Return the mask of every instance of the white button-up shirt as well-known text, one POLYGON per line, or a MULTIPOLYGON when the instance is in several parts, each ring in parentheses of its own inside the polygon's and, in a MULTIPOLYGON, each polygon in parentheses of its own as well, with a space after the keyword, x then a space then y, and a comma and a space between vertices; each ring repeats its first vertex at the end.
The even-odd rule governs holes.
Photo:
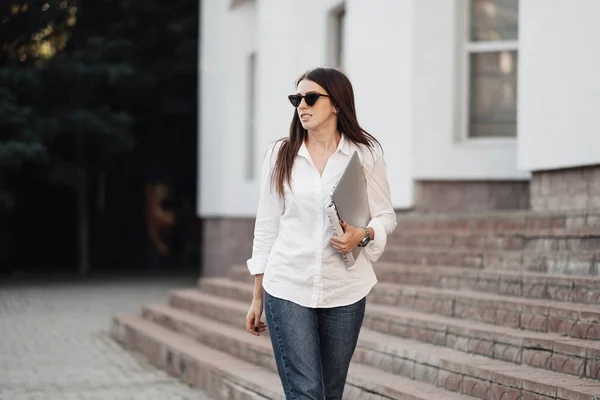
POLYGON ((314 164, 305 145, 300 148, 292 170, 291 189, 285 184, 285 201, 271 185, 271 175, 275 162, 279 145, 272 145, 267 152, 263 163, 261 192, 255 225, 252 257, 247 262, 250 273, 254 275, 263 273, 263 287, 271 295, 307 307, 336 307, 354 303, 366 296, 377 281, 372 265, 383 252, 388 236, 396 228, 396 216, 391 203, 389 186, 384 158, 379 148, 370 150, 364 146, 355 144, 342 136, 336 151, 331 155, 321 176, 314 164), (351 156, 357 150, 365 173, 369 205, 372 218, 368 226, 373 228, 376 237, 361 252, 354 267, 348 271, 341 256, 330 243, 333 232, 325 210, 326 205, 331 201, 330 192, 341 176, 351 156))

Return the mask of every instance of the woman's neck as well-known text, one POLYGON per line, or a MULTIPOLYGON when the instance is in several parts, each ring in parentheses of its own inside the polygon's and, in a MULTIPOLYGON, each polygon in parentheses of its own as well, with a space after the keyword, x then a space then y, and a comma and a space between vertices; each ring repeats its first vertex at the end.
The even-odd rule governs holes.
POLYGON ((337 148, 342 135, 336 130, 332 131, 309 131, 306 137, 305 141, 307 148, 312 150, 316 150, 320 152, 331 152, 337 148))

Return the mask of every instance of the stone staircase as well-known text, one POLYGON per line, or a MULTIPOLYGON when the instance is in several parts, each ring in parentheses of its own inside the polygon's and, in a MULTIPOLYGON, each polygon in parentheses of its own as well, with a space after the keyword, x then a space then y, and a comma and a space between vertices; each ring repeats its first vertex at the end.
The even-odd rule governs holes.
MULTIPOLYGON (((375 267, 380 282, 370 294, 364 324, 348 377, 345 399, 474 400, 600 400, 600 214, 547 214, 521 212, 477 215, 399 215, 398 228, 388 242, 389 250, 375 267)), ((252 294, 252 280, 245 266, 233 266, 224 278, 200 278, 197 288, 173 289, 168 305, 145 305, 140 316, 115 316, 113 336, 127 348, 144 353, 151 362, 190 383, 205 390, 216 399, 283 399, 284 395, 278 378, 268 335, 257 337, 245 333, 244 322, 252 294)))

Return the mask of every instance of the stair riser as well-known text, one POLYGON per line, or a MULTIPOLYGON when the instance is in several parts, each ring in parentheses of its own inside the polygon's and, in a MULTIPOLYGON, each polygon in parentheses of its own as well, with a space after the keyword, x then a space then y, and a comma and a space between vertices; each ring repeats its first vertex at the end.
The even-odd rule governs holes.
POLYGON ((270 342, 260 337, 254 337, 252 343, 241 342, 227 337, 215 334, 213 331, 199 327, 190 325, 182 321, 175 320, 168 317, 161 313, 157 313, 147 309, 143 309, 143 318, 185 335, 199 342, 217 350, 228 353, 233 356, 266 368, 276 373, 277 370, 271 347, 270 342))
POLYGON ((378 279, 382 282, 434 287, 449 289, 463 289, 512 296, 589 304, 600 304, 600 282, 588 282, 571 279, 567 277, 561 278, 553 276, 541 277, 530 277, 526 278, 496 275, 485 271, 473 271, 466 270, 461 273, 451 272, 445 272, 443 268, 425 267, 419 271, 415 269, 407 270, 376 266, 376 272, 378 279))
POLYGON ((138 351, 145 355, 149 362, 188 383, 205 391, 216 400, 229 400, 233 399, 246 400, 262 398, 277 400, 284 400, 284 397, 270 392, 258 394, 242 387, 228 377, 221 375, 218 371, 212 370, 196 360, 190 358, 167 345, 158 341, 134 328, 114 321, 114 331, 119 332, 114 338, 128 350, 138 351))
MULTIPOLYGON (((368 306, 363 325, 367 328, 387 334, 434 344, 447 347, 467 353, 476 354, 519 364, 524 364, 539 368, 595 379, 600 379, 600 351, 578 347, 560 345, 550 341, 529 341, 481 331, 473 331, 460 327, 460 320, 453 326, 397 316, 390 316, 372 311, 368 306)), ((183 305, 180 308, 200 316, 210 318, 214 315, 220 316, 220 322, 242 328, 239 323, 245 319, 245 314, 244 310, 198 301, 190 301, 183 298, 176 303, 183 305)), ((268 334, 268 330, 262 334, 268 334)))
MULTIPOLYGON (((265 338, 258 337, 251 340, 251 343, 216 334, 207 329, 202 329, 201 327, 189 325, 182 321, 175 320, 159 312, 155 312, 146 308, 143 311, 143 317, 148 320, 185 335, 203 344, 220 351, 225 352, 239 359, 252 363, 276 373, 277 369, 270 342, 265 338)), ((344 398, 353 399, 360 399, 368 397, 370 399, 385 400, 390 398, 383 397, 371 392, 372 388, 368 391, 363 390, 360 383, 349 382, 345 389, 344 398)), ((403 395, 398 399, 411 398, 417 400, 425 400, 421 398, 408 397, 403 395)), ((239 386, 232 389, 240 390, 239 386)), ((374 388, 377 391, 381 388, 374 388)), ((352 381, 351 377, 348 381, 352 381)))
POLYGON ((435 250, 408 248, 388 247, 379 260, 386 262, 394 262, 413 265, 446 266, 463 267, 502 271, 531 272, 557 274, 565 274, 581 276, 598 276, 600 272, 599 262, 600 256, 600 251, 578 252, 569 253, 497 251, 491 252, 481 251, 472 251, 446 252, 435 250))
POLYGON ((451 391, 468 395, 484 400, 495 399, 517 399, 548 400, 552 399, 567 400, 573 399, 590 400, 595 400, 593 395, 586 396, 580 393, 575 393, 563 388, 558 388, 558 397, 549 397, 540 396, 539 392, 554 396, 557 391, 556 387, 539 383, 531 384, 525 381, 514 380, 514 378, 490 371, 479 369, 476 365, 470 366, 439 359, 433 354, 413 354, 409 351, 404 354, 390 354, 373 347, 359 346, 355 352, 353 361, 364 364, 411 379, 440 387, 451 391))
MULTIPOLYGON (((489 390, 494 391, 500 399, 507 395, 534 395, 531 391, 520 389, 519 384, 504 376, 475 368, 468 372, 464 372, 468 366, 452 364, 439 359, 433 354, 419 354, 409 349, 402 349, 399 354, 386 352, 385 344, 373 344, 359 338, 359 343, 352 361, 358 362, 412 379, 457 392, 473 396, 485 400, 489 398, 489 390)), ((189 335, 204 344, 219 350, 227 352, 236 357, 269 369, 276 373, 276 367, 270 345, 266 340, 258 338, 255 343, 228 338, 198 327, 186 326, 186 323, 178 321, 145 310, 145 317, 179 332, 189 335)), ((545 390, 552 391, 553 387, 546 387, 545 390)))
MULTIPOLYGON (((598 315, 587 316, 586 320, 578 315, 561 310, 527 306, 516 303, 476 300, 468 298, 455 298, 441 294, 431 295, 425 293, 405 292, 400 288, 376 285, 369 296, 369 301, 376 303, 391 305, 397 305, 417 311, 457 318, 479 321, 495 325, 540 332, 552 332, 575 338, 594 340, 600 339, 600 324, 598 315)), ((252 287, 248 286, 242 289, 232 289, 215 285, 209 282, 201 282, 201 288, 203 292, 250 303, 252 295, 252 287)))
MULTIPOLYGON (((159 313, 155 313, 150 310, 146 309, 143 312, 144 318, 186 335, 206 345, 229 354, 245 361, 254 363, 259 366, 266 368, 274 372, 277 372, 272 350, 269 342, 259 338, 253 343, 244 342, 230 338, 217 335, 213 332, 197 327, 190 326, 181 321, 175 321, 159 313)), ((375 357, 363 356, 363 354, 370 354, 373 352, 369 349, 357 349, 353 359, 369 366, 383 367, 375 357)), ((438 382, 432 382, 427 382, 439 387, 438 382)), ((405 375, 414 380, 415 376, 405 375)), ((412 363, 417 363, 416 358, 412 363)), ((388 372, 393 372, 389 368, 388 372)), ((417 375, 416 378, 422 378, 417 375)), ((417 379, 424 381, 424 379, 417 379)))
POLYGON ((398 262, 407 264, 418 265, 445 266, 457 266, 481 269, 484 268, 484 256, 483 252, 468 254, 470 253, 441 253, 423 252, 398 248, 387 248, 380 258, 381 262, 398 262))
POLYGON ((538 236, 546 237, 572 235, 600 235, 600 214, 591 212, 585 215, 577 214, 536 215, 532 213, 521 213, 509 216, 491 215, 480 216, 472 215, 455 217, 448 215, 442 215, 438 217, 408 217, 398 216, 398 224, 395 235, 408 234, 440 234, 444 233, 468 235, 475 233, 483 234, 538 236))
MULTIPOLYGON (((207 302, 203 302, 202 300, 193 300, 174 294, 170 300, 170 304, 171 306, 188 312, 195 315, 219 322, 238 328, 245 330, 245 319, 248 312, 243 310, 207 302)), ((268 328, 260 335, 269 336, 268 328)), ((266 318, 264 312, 261 320, 266 322, 266 318)))
POLYGON ((253 284, 255 279, 248 271, 247 267, 243 266, 237 266, 229 268, 228 273, 228 278, 236 282, 240 282, 244 283, 253 284))
POLYGON ((560 251, 578 253, 600 250, 600 237, 565 236, 561 237, 526 237, 520 234, 514 235, 497 235, 492 233, 476 235, 472 234, 464 235, 464 234, 451 233, 423 234, 412 234, 394 235, 387 240, 388 246, 393 247, 413 248, 417 247, 441 249, 480 251, 500 251, 549 252, 560 251))
MULTIPOLYGON (((183 296, 179 296, 175 293, 170 296, 169 301, 170 306, 190 312, 190 313, 232 326, 239 327, 243 329, 245 325, 246 312, 239 310, 235 310, 227 309, 227 312, 223 312, 221 308, 213 306, 213 303, 206 303, 200 300, 191 301, 191 300, 183 296)), ((248 301, 248 307, 250 304, 248 301)))
MULTIPOLYGON (((540 277, 526 277, 499 275, 488 271, 474 270, 470 268, 466 268, 461 271, 449 271, 441 267, 415 267, 405 268, 402 264, 386 266, 378 264, 374 267, 379 281, 383 282, 434 287, 449 289, 462 289, 520 297, 597 305, 600 304, 600 281, 582 280, 571 277, 548 276, 540 277)), ((232 267, 228 272, 228 278, 236 282, 252 283, 254 278, 250 276, 246 267, 232 267)))
POLYGON ((233 288, 216 285, 209 281, 204 280, 200 280, 199 285, 198 285, 201 292, 242 302, 246 303, 250 306, 253 296, 253 287, 250 285, 246 285, 241 288, 233 288))
POLYGON ((247 285, 240 289, 221 286, 212 282, 203 280, 199 284, 199 288, 202 293, 204 293, 246 303, 250 306, 252 299, 253 293, 253 289, 251 285, 247 285))
POLYGON ((490 301, 478 299, 460 298, 438 294, 419 293, 381 286, 376 286, 368 297, 372 302, 390 305, 397 305, 417 311, 464 319, 474 320, 496 325, 533 331, 552 332, 576 338, 595 340, 600 339, 600 324, 597 315, 589 316, 586 320, 575 313, 543 307, 528 306, 517 303, 490 301))
POLYGON ((392 317, 367 310, 364 321, 363 326, 379 332, 396 336, 416 340, 450 348, 471 354, 475 354, 518 364, 523 364, 535 367, 593 379, 600 379, 600 352, 596 350, 557 344, 550 341, 545 342, 515 338, 511 338, 489 332, 473 331, 461 328, 459 325, 449 326, 394 316, 392 317))
POLYGON ((390 246, 407 247, 425 247, 443 249, 461 249, 484 250, 523 250, 528 248, 530 241, 536 239, 527 239, 521 236, 500 236, 492 234, 474 235, 464 235, 448 232, 450 233, 439 233, 425 234, 421 233, 409 234, 395 234, 388 238, 387 244, 390 246))

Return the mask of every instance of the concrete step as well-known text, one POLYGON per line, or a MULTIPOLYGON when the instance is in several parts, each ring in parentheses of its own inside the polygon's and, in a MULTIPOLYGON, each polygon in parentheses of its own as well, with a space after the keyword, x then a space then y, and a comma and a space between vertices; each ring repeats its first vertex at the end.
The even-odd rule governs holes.
MULTIPOLYGON (((498 398, 532 398, 536 395, 544 395, 550 398, 592 400, 594 395, 600 395, 600 382, 566 375, 550 371, 541 371, 534 368, 462 353, 458 351, 411 340, 398 338, 363 328, 353 362, 364 365, 351 367, 348 382, 350 386, 382 396, 395 395, 391 398, 403 398, 407 395, 420 395, 419 399, 452 398, 449 392, 428 393, 424 396, 425 383, 431 385, 431 391, 436 387, 481 399, 498 398), (403 393, 409 387, 414 393, 403 393)), ((271 344, 266 337, 254 337, 241 330, 208 320, 183 311, 163 306, 146 307, 146 317, 165 324, 169 327, 206 342, 209 346, 255 363, 274 372, 271 344)))
POLYGON ((454 350, 412 340, 400 338, 365 329, 355 355, 355 360, 406 377, 428 383, 433 383, 452 391, 459 391, 481 399, 566 399, 596 400, 596 396, 600 396, 600 382, 522 365, 518 365, 488 358, 464 353, 454 350))
MULTIPOLYGON (((574 338, 596 340, 600 339, 600 306, 567 303, 547 300, 520 298, 480 292, 383 283, 379 282, 368 297, 371 302, 399 306, 421 312, 436 314, 525 330, 556 333, 574 338)), ((206 293, 241 301, 250 302, 252 297, 252 284, 232 281, 225 278, 208 278, 199 280, 199 288, 206 293)))
MULTIPOLYGON (((430 314, 424 314, 408 309, 368 303, 363 327, 379 332, 447 347, 467 353, 481 355, 491 358, 594 379, 600 379, 600 341, 589 341, 578 339, 568 339, 553 333, 533 332, 430 314)), ((171 304, 176 307, 200 316, 211 318, 215 315, 221 315, 220 321, 234 326, 238 329, 243 329, 243 322, 248 309, 248 303, 223 299, 192 289, 173 292, 171 304)))
POLYGON ((444 266, 457 266, 475 268, 484 268, 485 251, 480 249, 441 249, 433 247, 426 248, 405 246, 390 245, 386 247, 385 251, 380 258, 380 262, 389 262, 410 264, 417 265, 444 266))
MULTIPOLYGON (((179 309, 161 305, 145 306, 143 314, 145 319, 164 326, 169 329, 180 333, 213 349, 224 352, 239 359, 253 363, 274 373, 277 372, 270 341, 267 337, 256 337, 249 334, 243 329, 230 326, 201 317, 179 309)), ((344 397, 350 399, 360 399, 374 395, 382 399, 401 399, 408 398, 418 400, 441 399, 466 400, 473 400, 473 397, 449 392, 434 385, 428 385, 365 365, 353 365, 349 372, 346 392, 344 397)))
POLYGON ((438 315, 420 313, 409 309, 373 304, 368 304, 363 326, 379 332, 446 347, 466 353, 479 355, 495 359, 592 379, 600 380, 600 341, 566 338, 556 333, 534 332, 486 324, 481 322, 445 317, 438 315))
POLYGON ((115 316, 113 323, 114 338, 126 348, 143 353, 151 363, 182 379, 186 382, 205 391, 216 400, 249 399, 285 399, 278 375, 254 364, 238 359, 226 353, 204 345, 186 336, 149 321, 136 316, 115 316))
POLYGON ((600 303, 600 277, 589 277, 528 272, 520 272, 456 267, 411 265, 399 263, 376 263, 374 267, 378 278, 382 282, 435 287, 450 289, 462 289, 529 298, 534 298, 596 305, 600 303))
POLYGON ((600 306, 559 302, 550 300, 536 299, 531 299, 465 290, 459 290, 384 283, 378 283, 369 296, 371 301, 377 303, 402 306, 417 311, 482 322, 490 324, 525 330, 543 332, 551 332, 575 338, 594 340, 600 339, 600 306))
MULTIPOLYGON (((600 277, 588 277, 539 273, 479 269, 460 267, 434 266, 378 262, 374 266, 378 279, 382 282, 412 285, 437 287, 449 289, 463 289, 523 297, 589 304, 600 304, 600 277)), ((249 273, 246 265, 238 265, 229 269, 227 278, 240 282, 251 283, 255 280, 249 273)))
POLYGON ((567 232, 562 235, 553 234, 552 236, 528 236, 522 233, 506 234, 498 234, 494 232, 482 233, 458 231, 460 232, 407 232, 395 233, 387 240, 388 246, 413 247, 425 247, 443 249, 467 249, 491 251, 507 250, 512 251, 516 250, 523 251, 564 251, 575 252, 588 251, 600 249, 600 235, 583 235, 579 230, 575 233, 567 232))
MULTIPOLYGON (((200 291, 194 287, 189 289, 180 289, 171 291, 168 302, 171 307, 180 309, 196 315, 200 316, 241 329, 245 329, 245 319, 250 305, 250 301, 241 301, 200 291)), ((263 315, 263 321, 265 320, 263 315)))
POLYGON ((522 211, 515 211, 452 213, 445 214, 429 213, 425 214, 419 213, 397 214, 398 224, 397 228, 390 238, 393 242, 395 235, 418 233, 432 234, 447 233, 492 233, 500 235, 520 234, 529 237, 544 236, 549 237, 557 235, 570 236, 600 235, 600 212, 589 212, 585 214, 578 212, 538 212, 526 210, 522 211))
POLYGON ((548 250, 522 251, 469 249, 446 249, 435 247, 396 246, 390 244, 380 258, 380 262, 390 262, 417 265, 444 266, 458 266, 491 270, 546 273, 553 274, 562 274, 586 276, 597 276, 600 272, 600 248, 582 251, 552 251, 548 250))

